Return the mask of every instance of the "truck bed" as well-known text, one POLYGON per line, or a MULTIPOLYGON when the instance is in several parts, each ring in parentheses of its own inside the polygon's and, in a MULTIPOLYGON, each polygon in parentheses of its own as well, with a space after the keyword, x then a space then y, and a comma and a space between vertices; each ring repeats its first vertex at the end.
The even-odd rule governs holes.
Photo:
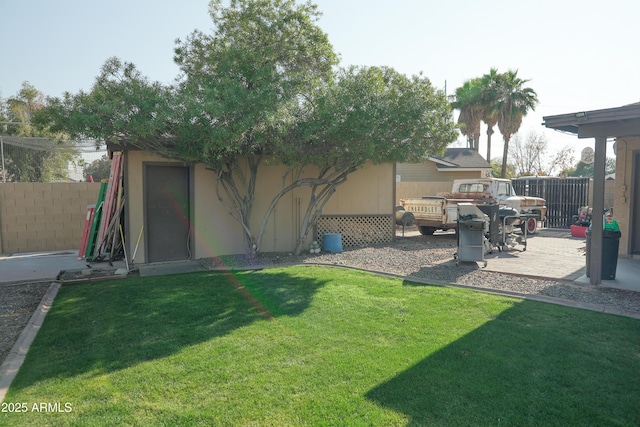
POLYGON ((421 198, 401 199, 400 201, 405 210, 412 213, 415 218, 414 222, 417 226, 434 228, 443 230, 456 228, 457 222, 457 207, 458 203, 464 203, 483 204, 494 200, 485 194, 479 193, 441 193, 437 196, 426 196, 421 198), (445 195, 450 196, 454 197, 445 197, 445 195))

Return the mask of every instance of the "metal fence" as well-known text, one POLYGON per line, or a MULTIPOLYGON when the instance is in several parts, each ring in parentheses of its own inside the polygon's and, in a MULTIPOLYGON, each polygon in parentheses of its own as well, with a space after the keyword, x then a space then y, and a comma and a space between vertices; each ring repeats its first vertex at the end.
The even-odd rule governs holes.
POLYGON ((512 180, 515 191, 519 195, 541 197, 546 200, 547 212, 547 217, 546 226, 552 228, 569 228, 573 222, 572 217, 577 214, 580 207, 589 205, 589 192, 590 178, 566 178, 544 177, 534 177, 532 178, 519 178, 512 180))

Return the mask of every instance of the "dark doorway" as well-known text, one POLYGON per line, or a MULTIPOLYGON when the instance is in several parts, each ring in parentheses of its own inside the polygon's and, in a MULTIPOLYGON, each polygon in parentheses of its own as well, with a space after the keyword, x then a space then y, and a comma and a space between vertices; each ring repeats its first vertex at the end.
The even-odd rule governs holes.
POLYGON ((148 256, 148 262, 183 260, 190 258, 190 203, 189 168, 183 166, 146 164, 144 172, 144 189, 146 244, 148 256))
POLYGON ((640 152, 634 152, 632 174, 633 180, 631 186, 633 197, 630 215, 630 239, 631 245, 630 252, 633 254, 640 254, 640 152))

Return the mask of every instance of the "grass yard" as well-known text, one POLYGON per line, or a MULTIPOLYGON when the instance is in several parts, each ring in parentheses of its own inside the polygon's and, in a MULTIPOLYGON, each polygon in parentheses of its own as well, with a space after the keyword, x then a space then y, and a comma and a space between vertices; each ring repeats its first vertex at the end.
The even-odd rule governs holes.
POLYGON ((63 286, 1 408, 26 409, 21 413, 0 413, 0 425, 66 425, 89 426, 122 425, 258 425, 263 426, 422 425, 437 426, 640 425, 640 321, 620 317, 460 289, 429 286, 359 272, 325 267, 293 267, 250 272, 225 273, 217 272, 121 280, 90 284, 63 286))

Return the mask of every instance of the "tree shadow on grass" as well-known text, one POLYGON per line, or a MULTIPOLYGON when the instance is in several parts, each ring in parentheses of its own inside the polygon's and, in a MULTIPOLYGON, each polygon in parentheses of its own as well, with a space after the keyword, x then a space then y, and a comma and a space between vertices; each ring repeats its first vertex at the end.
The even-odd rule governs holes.
POLYGON ((305 280, 280 270, 198 273, 158 277, 148 277, 62 287, 17 377, 12 385, 12 389, 19 389, 51 377, 70 377, 87 373, 98 375, 130 367, 142 362, 161 358, 175 353, 187 347, 226 335, 241 327, 276 316, 295 316, 301 314, 309 305, 315 294, 326 282, 305 276, 305 280))
POLYGON ((455 283, 462 277, 481 269, 481 267, 478 262, 462 262, 458 263, 453 259, 442 262, 428 265, 421 267, 418 271, 412 272, 408 275, 407 279, 404 284, 411 286, 422 286, 423 284, 411 281, 412 278, 418 278, 422 280, 428 281, 431 279, 436 283, 444 282, 455 283))
POLYGON ((407 415, 413 425, 640 425, 640 409, 637 404, 640 387, 633 372, 637 369, 637 349, 633 342, 640 330, 637 321, 527 301, 523 301, 394 377, 370 390, 365 396, 381 406, 407 415), (620 346, 614 351, 607 350, 611 345, 620 346))

